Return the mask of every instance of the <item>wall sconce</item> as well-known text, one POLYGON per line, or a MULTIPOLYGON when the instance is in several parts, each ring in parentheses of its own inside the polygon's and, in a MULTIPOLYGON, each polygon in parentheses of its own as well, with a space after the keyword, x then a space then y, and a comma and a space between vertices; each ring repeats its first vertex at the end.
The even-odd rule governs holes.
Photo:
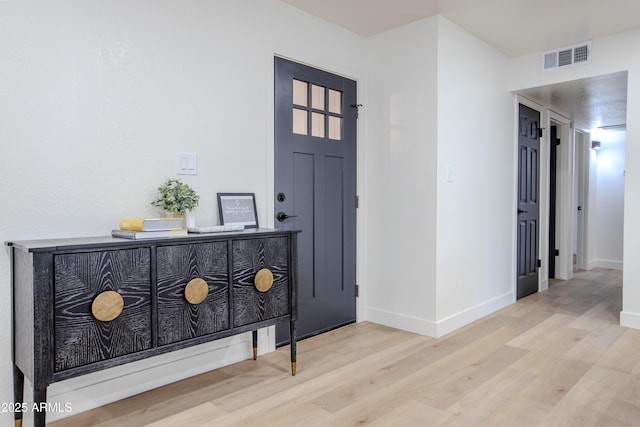
POLYGON ((591 144, 591 149, 596 150, 600 150, 601 148, 601 141, 597 140, 593 140, 591 144))

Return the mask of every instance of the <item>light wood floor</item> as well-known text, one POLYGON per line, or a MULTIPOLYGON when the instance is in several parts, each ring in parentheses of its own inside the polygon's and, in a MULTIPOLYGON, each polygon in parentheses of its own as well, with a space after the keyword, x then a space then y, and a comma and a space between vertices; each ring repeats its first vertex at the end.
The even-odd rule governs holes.
POLYGON ((344 426, 357 425, 392 426, 640 426, 640 331, 618 326, 621 304, 621 273, 609 270, 595 270, 587 273, 580 271, 572 281, 553 281, 549 291, 530 296, 486 318, 437 340, 369 323, 354 325, 299 342, 298 373, 294 378, 289 373, 288 347, 250 361, 243 362, 129 398, 52 424, 56 427, 97 426, 141 426, 164 427, 187 426, 344 426))

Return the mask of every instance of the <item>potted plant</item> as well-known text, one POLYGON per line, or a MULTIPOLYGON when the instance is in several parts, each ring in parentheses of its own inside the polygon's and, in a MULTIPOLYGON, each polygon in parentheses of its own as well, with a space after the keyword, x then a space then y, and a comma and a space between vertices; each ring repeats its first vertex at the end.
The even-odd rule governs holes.
POLYGON ((159 198, 151 202, 151 205, 163 209, 167 214, 167 216, 179 216, 184 217, 187 211, 192 211, 198 205, 200 196, 187 184, 180 181, 180 179, 169 178, 164 184, 158 187, 159 198))

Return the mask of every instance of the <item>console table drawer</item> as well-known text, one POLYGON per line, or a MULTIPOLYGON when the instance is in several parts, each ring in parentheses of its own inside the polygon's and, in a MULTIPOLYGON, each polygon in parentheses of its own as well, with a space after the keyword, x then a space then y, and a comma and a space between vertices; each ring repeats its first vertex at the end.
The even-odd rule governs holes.
POLYGON ((150 250, 145 248, 95 252, 54 255, 55 319, 55 357, 54 370, 57 372, 144 350, 151 348, 150 259, 150 250), (110 321, 99 320, 94 316, 96 298, 105 292, 110 293, 123 302, 122 312, 110 321))
POLYGON ((228 246, 226 241, 218 242, 157 247, 158 315, 158 345, 164 345, 218 332, 229 328, 229 301, 228 246), (198 300, 190 302, 187 286, 190 283, 200 285, 200 291, 204 292, 198 300))
POLYGON ((233 318, 233 326, 236 327, 291 314, 289 290, 289 251, 288 238, 277 238, 238 240, 233 242, 233 289, 234 295, 233 318), (268 269, 273 277, 272 287, 264 292, 259 291, 255 285, 255 279, 258 272, 263 269, 268 269))

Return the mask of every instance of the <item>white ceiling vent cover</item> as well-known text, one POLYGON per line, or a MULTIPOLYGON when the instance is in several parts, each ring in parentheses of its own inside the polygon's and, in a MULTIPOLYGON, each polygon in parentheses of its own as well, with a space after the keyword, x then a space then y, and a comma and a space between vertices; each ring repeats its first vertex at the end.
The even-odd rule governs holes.
POLYGON ((543 52, 542 57, 543 71, 547 71, 574 65, 586 64, 591 62, 591 41, 589 41, 544 52, 543 52))

